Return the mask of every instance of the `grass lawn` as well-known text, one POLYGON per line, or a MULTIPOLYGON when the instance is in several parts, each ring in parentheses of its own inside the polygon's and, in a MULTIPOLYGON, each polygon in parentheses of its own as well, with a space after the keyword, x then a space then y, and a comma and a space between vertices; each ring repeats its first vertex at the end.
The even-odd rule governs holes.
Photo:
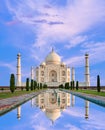
POLYGON ((97 90, 80 90, 76 91, 75 89, 75 92, 79 92, 89 94, 101 96, 104 96, 105 98, 105 92, 97 92, 97 90))
POLYGON ((23 90, 24 91, 19 90, 21 91, 15 91, 14 93, 8 92, 0 92, 0 99, 3 99, 13 97, 22 95, 32 93, 38 91, 38 90, 29 91, 23 90))

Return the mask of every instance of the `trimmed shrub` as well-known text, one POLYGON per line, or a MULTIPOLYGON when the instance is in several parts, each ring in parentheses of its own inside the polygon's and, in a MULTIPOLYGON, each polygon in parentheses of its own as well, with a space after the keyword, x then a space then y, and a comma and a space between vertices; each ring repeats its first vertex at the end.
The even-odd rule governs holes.
POLYGON ((44 83, 43 88, 47 88, 47 84, 45 84, 44 83))
POLYGON ((29 91, 29 78, 27 78, 26 81, 26 91, 29 91))
POLYGON ((100 86, 100 77, 101 76, 97 75, 97 90, 99 93, 101 89, 100 86))
POLYGON ((72 80, 72 87, 74 91, 75 84, 74 80, 73 82, 72 80))
POLYGON ((11 74, 10 81, 10 90, 13 94, 15 90, 15 78, 14 74, 11 74))
POLYGON ((31 90, 35 89, 34 88, 34 82, 32 78, 31 80, 31 90))
POLYGON ((37 87, 37 83, 38 82, 34 81, 34 91, 37 87))
POLYGON ((40 83, 40 89, 42 89, 42 83, 40 83))
POLYGON ((69 89, 69 82, 68 82, 66 83, 65 84, 65 89, 69 89))
POLYGON ((77 80, 76 82, 76 90, 78 90, 79 86, 79 82, 77 80))
POLYGON ((63 84, 62 84, 58 86, 60 87, 58 88, 63 88, 63 84))
POLYGON ((72 81, 71 80, 70 85, 71 91, 73 88, 72 81))

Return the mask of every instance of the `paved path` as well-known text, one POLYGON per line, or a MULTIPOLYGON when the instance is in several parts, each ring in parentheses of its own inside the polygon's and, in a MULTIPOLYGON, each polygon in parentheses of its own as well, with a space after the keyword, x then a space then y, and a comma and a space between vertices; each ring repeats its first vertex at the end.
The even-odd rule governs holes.
POLYGON ((21 104, 22 104, 27 101, 41 93, 43 91, 38 91, 40 92, 34 92, 30 94, 26 94, 21 96, 9 98, 0 100, 0 115, 2 115, 7 112, 14 108, 15 108, 21 104))

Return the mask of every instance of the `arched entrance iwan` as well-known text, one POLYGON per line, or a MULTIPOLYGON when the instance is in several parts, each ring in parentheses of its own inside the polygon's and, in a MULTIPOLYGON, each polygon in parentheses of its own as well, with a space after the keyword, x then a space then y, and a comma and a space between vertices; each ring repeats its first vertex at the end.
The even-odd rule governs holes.
POLYGON ((53 71, 50 71, 49 76, 49 81, 52 82, 57 82, 57 72, 55 70, 51 70, 53 71))

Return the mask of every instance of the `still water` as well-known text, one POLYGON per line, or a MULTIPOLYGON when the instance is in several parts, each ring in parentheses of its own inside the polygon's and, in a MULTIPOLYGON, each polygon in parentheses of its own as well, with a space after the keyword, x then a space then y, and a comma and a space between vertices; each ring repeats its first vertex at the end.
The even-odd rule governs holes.
POLYGON ((45 92, 41 94, 24 104, 20 106, 8 113, 0 117, 0 130, 105 130, 105 108, 75 96, 67 93, 56 90, 55 90, 50 89, 45 92))

